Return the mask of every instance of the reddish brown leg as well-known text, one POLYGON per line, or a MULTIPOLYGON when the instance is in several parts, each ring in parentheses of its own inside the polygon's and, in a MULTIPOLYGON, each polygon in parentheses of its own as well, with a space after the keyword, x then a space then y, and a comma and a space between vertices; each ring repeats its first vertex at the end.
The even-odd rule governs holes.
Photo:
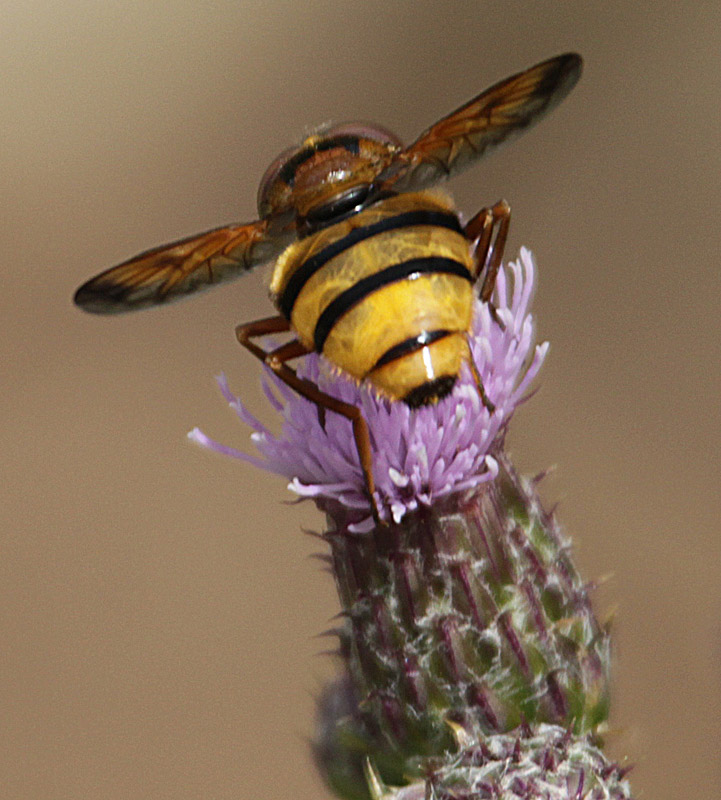
POLYGON ((289 320, 279 315, 237 326, 235 331, 238 341, 254 355, 264 362, 267 351, 263 349, 251 341, 251 338, 278 333, 288 332, 290 328, 289 320))
MULTIPOLYGON (((473 255, 476 267, 475 279, 484 276, 479 295, 482 302, 487 302, 493 320, 503 328, 503 324, 498 316, 491 300, 498 272, 501 265, 510 223, 510 206, 503 199, 490 208, 484 208, 467 223, 464 230, 469 239, 475 242, 473 255), (497 229, 494 240, 493 234, 497 225, 497 229)), ((486 393, 480 374, 472 356, 472 352, 468 341, 469 363, 483 404, 491 414, 495 410, 495 406, 486 393)))
POLYGON ((312 352, 296 339, 270 352, 265 350, 250 340, 254 337, 291 330, 289 323, 285 318, 278 316, 238 326, 236 330, 237 341, 266 364, 280 379, 302 396, 314 403, 324 412, 326 409, 342 415, 351 421, 356 446, 375 522, 381 524, 380 516, 375 497, 375 486, 372 470, 372 456, 368 426, 359 408, 339 400, 324 392, 313 382, 298 376, 296 372, 284 363, 288 360, 306 355, 312 352))
POLYGON ((480 373, 474 360, 469 340, 470 334, 466 334, 466 339, 468 347, 468 360, 480 397, 485 408, 492 414, 495 410, 496 406, 489 398, 485 390, 480 373))
POLYGON ((484 302, 490 302, 499 269, 501 265, 509 228, 511 211, 509 205, 505 200, 501 200, 492 207, 483 209, 468 222, 464 229, 467 236, 476 243, 474 247, 474 258, 477 270, 475 278, 485 273, 480 292, 480 299, 484 302), (494 239, 493 232, 497 225, 497 230, 494 239))
POLYGON ((491 209, 484 207, 465 225, 464 230, 465 235, 474 243, 474 253, 475 271, 473 276, 476 280, 482 271, 486 257, 478 257, 481 252, 487 253, 490 243, 493 221, 493 215, 491 209))

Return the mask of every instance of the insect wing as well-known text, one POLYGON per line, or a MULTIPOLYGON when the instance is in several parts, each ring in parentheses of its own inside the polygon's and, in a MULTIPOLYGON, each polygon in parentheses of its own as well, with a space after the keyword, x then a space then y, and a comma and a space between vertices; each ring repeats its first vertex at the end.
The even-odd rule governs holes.
POLYGON ((379 177, 396 190, 407 191, 422 189, 456 174, 512 136, 521 132, 539 120, 565 98, 579 79, 582 68, 582 58, 574 53, 567 53, 543 62, 496 84, 425 131, 416 141, 397 156, 393 164, 379 177))
POLYGON ((86 311, 97 313, 120 313, 166 302, 207 287, 240 276, 252 268, 273 258, 285 247, 289 240, 289 235, 270 234, 268 219, 246 224, 224 226, 146 251, 131 259, 101 273, 81 286, 74 295, 75 303, 86 311))

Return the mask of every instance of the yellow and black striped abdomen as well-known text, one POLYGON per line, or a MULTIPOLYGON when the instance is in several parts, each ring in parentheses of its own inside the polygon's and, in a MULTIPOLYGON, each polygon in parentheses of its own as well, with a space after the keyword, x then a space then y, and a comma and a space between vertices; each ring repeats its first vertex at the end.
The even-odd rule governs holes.
POLYGON ((274 300, 305 346, 323 353, 330 361, 359 380, 367 379, 382 393, 394 399, 407 399, 415 403, 429 402, 450 390, 468 350, 464 337, 471 324, 473 264, 470 246, 449 199, 434 193, 424 192, 390 197, 342 221, 292 244, 277 261, 271 285, 274 300))

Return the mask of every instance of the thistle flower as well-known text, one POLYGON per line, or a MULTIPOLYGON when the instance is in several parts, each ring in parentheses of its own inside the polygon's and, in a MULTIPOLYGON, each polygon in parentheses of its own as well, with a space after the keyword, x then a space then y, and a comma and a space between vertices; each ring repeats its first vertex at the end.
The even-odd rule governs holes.
MULTIPOLYGON (((498 468, 493 453, 516 406, 520 403, 544 361, 549 344, 534 346, 534 321, 529 309, 535 288, 535 266, 530 252, 522 248, 519 260, 499 273, 494 296, 497 322, 486 304, 476 303, 471 344, 472 353, 486 392, 496 408, 492 413, 482 403, 469 368, 465 365, 453 393, 436 405, 412 410, 402 403, 390 403, 341 373, 316 354, 306 357, 298 373, 319 385, 322 390, 361 408, 369 427, 373 452, 373 468, 381 517, 398 524, 407 513, 432 504, 449 493, 471 488, 495 478, 498 468)), ((322 426, 315 404, 299 397, 269 373, 262 385, 270 402, 284 416, 281 434, 275 437, 231 391, 224 375, 218 379, 222 394, 242 421, 255 430, 251 438, 262 457, 254 457, 215 442, 196 428, 188 436, 210 449, 238 458, 289 478, 289 488, 302 497, 334 500, 353 513, 352 530, 369 530, 372 525, 371 511, 349 420, 329 412, 322 426)))
POLYGON ((470 349, 494 411, 483 405, 469 370, 462 373, 452 393, 436 405, 411 411, 402 403, 390 403, 345 377, 317 356, 306 357, 298 372, 330 394, 360 407, 369 426, 378 504, 387 525, 374 525, 349 421, 328 411, 322 425, 316 407, 269 376, 264 381, 265 394, 282 417, 281 434, 273 435, 230 390, 224 376, 219 381, 223 396, 251 429, 258 457, 218 444, 196 429, 188 435, 204 446, 288 477, 292 491, 315 500, 328 519, 325 540, 342 608, 337 629, 341 670, 320 698, 314 757, 328 785, 348 800, 413 800, 417 798, 629 798, 622 772, 597 750, 609 707, 610 634, 594 617, 588 591, 571 560, 569 543, 537 497, 535 483, 518 476, 502 446, 508 422, 541 367, 548 345, 536 345, 530 305, 535 287, 535 265, 526 249, 498 275, 492 309, 477 302, 470 349))

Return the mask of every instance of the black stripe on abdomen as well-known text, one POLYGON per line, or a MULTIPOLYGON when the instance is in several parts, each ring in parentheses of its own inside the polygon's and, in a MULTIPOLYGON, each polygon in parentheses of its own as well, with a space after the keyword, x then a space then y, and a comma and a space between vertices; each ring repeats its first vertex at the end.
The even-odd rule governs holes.
POLYGON ((417 225, 426 225, 445 228, 464 235, 457 214, 422 209, 403 213, 382 219, 377 222, 351 230, 347 235, 328 245, 303 263, 291 276, 279 299, 278 306, 282 314, 289 319, 298 296, 309 279, 330 260, 360 242, 384 232, 417 225))
POLYGON ((418 335, 407 339, 389 348, 377 361, 370 371, 371 372, 384 366, 393 361, 415 352, 443 338, 451 333, 451 331, 444 329, 429 331, 425 331, 418 335))
POLYGON ((322 352, 325 342, 333 327, 340 317, 372 293, 386 285, 418 275, 431 273, 456 275, 473 283, 473 279, 467 267, 463 263, 449 258, 437 256, 428 256, 408 260, 392 265, 359 281, 338 295, 322 312, 316 324, 314 334, 314 344, 317 352, 322 352))

